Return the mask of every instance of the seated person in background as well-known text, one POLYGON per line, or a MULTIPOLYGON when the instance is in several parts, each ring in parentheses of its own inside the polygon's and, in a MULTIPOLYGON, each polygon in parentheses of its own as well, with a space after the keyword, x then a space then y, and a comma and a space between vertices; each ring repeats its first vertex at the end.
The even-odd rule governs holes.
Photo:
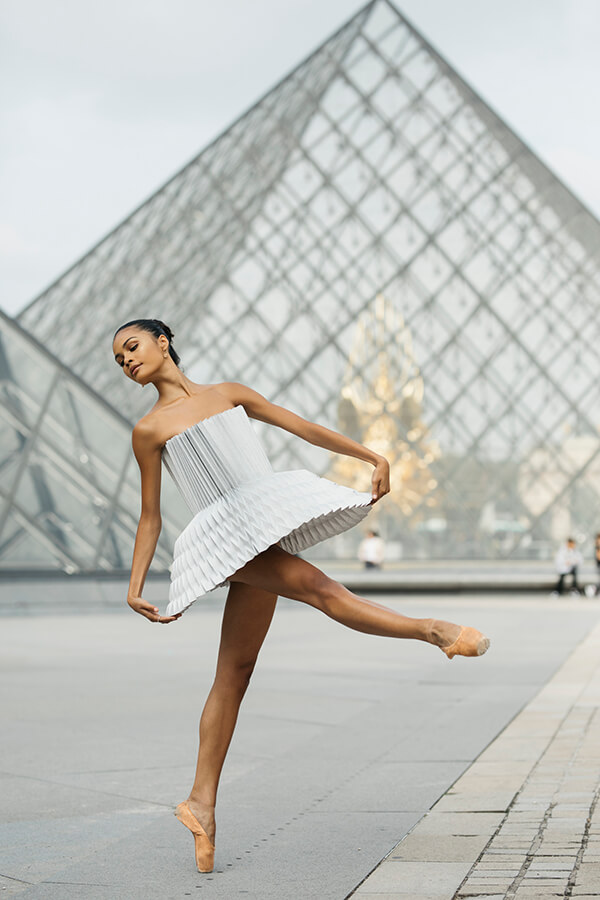
POLYGON ((360 561, 364 563, 365 568, 369 569, 376 568, 381 568, 384 558, 384 542, 375 530, 369 530, 366 536, 361 543, 358 550, 358 557, 360 561))
POLYGON ((571 593, 575 594, 579 594, 580 590, 577 581, 577 567, 581 565, 583 561, 582 555, 576 548, 576 541, 572 538, 568 538, 565 544, 561 546, 555 558, 556 570, 559 576, 555 590, 552 592, 552 596, 557 596, 562 595, 565 576, 570 575, 572 579, 571 593))

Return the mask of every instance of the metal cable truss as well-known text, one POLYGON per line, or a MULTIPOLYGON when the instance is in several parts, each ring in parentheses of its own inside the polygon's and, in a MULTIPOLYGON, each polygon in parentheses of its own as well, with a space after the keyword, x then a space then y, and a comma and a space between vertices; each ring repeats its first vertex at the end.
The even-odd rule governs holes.
MULTIPOLYGON (((240 381, 308 418, 374 442, 394 459, 395 491, 371 513, 385 536, 408 556, 548 558, 568 531, 588 540, 600 527, 600 397, 597 392, 600 279, 600 223, 388 0, 373 0, 22 312, 18 322, 42 343, 58 342, 69 369, 109 400, 116 413, 132 421, 147 411, 148 398, 126 381, 111 359, 111 334, 122 321, 142 315, 169 321, 187 374, 199 382, 240 381), (409 347, 423 389, 417 405, 398 358, 409 347), (390 324, 358 354, 357 334, 379 315, 390 324), (373 432, 371 409, 385 425, 373 432)), ((336 468, 328 454, 281 431, 257 425, 276 468, 309 467, 326 475, 336 468)), ((103 551, 90 549, 91 566, 119 565, 120 494, 114 487, 102 530, 103 551)), ((315 555, 352 555, 360 535, 351 533, 313 551, 315 555)), ((49 541, 59 541, 61 522, 48 501, 46 532, 49 541)), ((43 491, 38 477, 18 515, 31 515, 43 491)), ((365 465, 340 477, 367 487, 370 473, 365 465)))

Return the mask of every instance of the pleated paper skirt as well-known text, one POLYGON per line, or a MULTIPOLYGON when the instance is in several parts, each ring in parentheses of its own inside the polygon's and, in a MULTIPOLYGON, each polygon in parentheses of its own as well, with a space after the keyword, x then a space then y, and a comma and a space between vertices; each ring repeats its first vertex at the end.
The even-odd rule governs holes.
POLYGON ((372 501, 371 494, 343 486, 303 469, 274 472, 242 407, 235 407, 200 422, 168 442, 163 460, 188 501, 201 507, 175 541, 167 615, 174 615, 186 609, 197 599, 210 591, 227 583, 227 579, 258 554, 275 544, 294 554, 353 527, 369 513, 372 501))

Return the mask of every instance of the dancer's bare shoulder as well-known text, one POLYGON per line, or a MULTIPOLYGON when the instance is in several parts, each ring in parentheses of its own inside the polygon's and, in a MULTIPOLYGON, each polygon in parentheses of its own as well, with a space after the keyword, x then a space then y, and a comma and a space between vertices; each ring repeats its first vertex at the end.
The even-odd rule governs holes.
POLYGON ((238 382, 225 382, 214 386, 223 398, 227 398, 232 406, 243 405, 248 416, 265 421, 270 421, 270 419, 265 417, 268 411, 279 409, 262 395, 254 390, 243 384, 238 382))
POLYGON ((260 393, 241 383, 235 382, 225 382, 217 386, 220 393, 230 401, 232 405, 243 405, 248 416, 260 421, 280 427, 303 438, 307 438, 307 426, 311 424, 291 411, 277 404, 272 403, 260 393))
POLYGON ((166 403, 157 402, 151 410, 137 422, 133 429, 132 440, 135 452, 136 445, 146 452, 160 452, 168 440, 202 420, 237 405, 230 400, 227 391, 221 391, 222 384, 206 385, 198 385, 191 382, 188 394, 166 403))

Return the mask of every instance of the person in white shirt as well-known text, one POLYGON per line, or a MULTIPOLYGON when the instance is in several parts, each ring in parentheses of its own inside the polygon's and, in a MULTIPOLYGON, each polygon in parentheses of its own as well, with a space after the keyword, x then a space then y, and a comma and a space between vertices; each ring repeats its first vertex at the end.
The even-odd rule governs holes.
POLYGON ((384 543, 382 539, 375 530, 370 530, 359 546, 358 553, 359 560, 364 563, 365 568, 381 568, 384 558, 384 543))
POLYGON ((555 558, 556 570, 559 576, 553 595, 557 596, 563 593, 564 580, 567 575, 571 575, 572 581, 571 592, 579 594, 580 590, 577 581, 577 567, 581 565, 583 561, 582 555, 576 548, 576 541, 572 538, 568 538, 566 542, 559 550, 555 558))

